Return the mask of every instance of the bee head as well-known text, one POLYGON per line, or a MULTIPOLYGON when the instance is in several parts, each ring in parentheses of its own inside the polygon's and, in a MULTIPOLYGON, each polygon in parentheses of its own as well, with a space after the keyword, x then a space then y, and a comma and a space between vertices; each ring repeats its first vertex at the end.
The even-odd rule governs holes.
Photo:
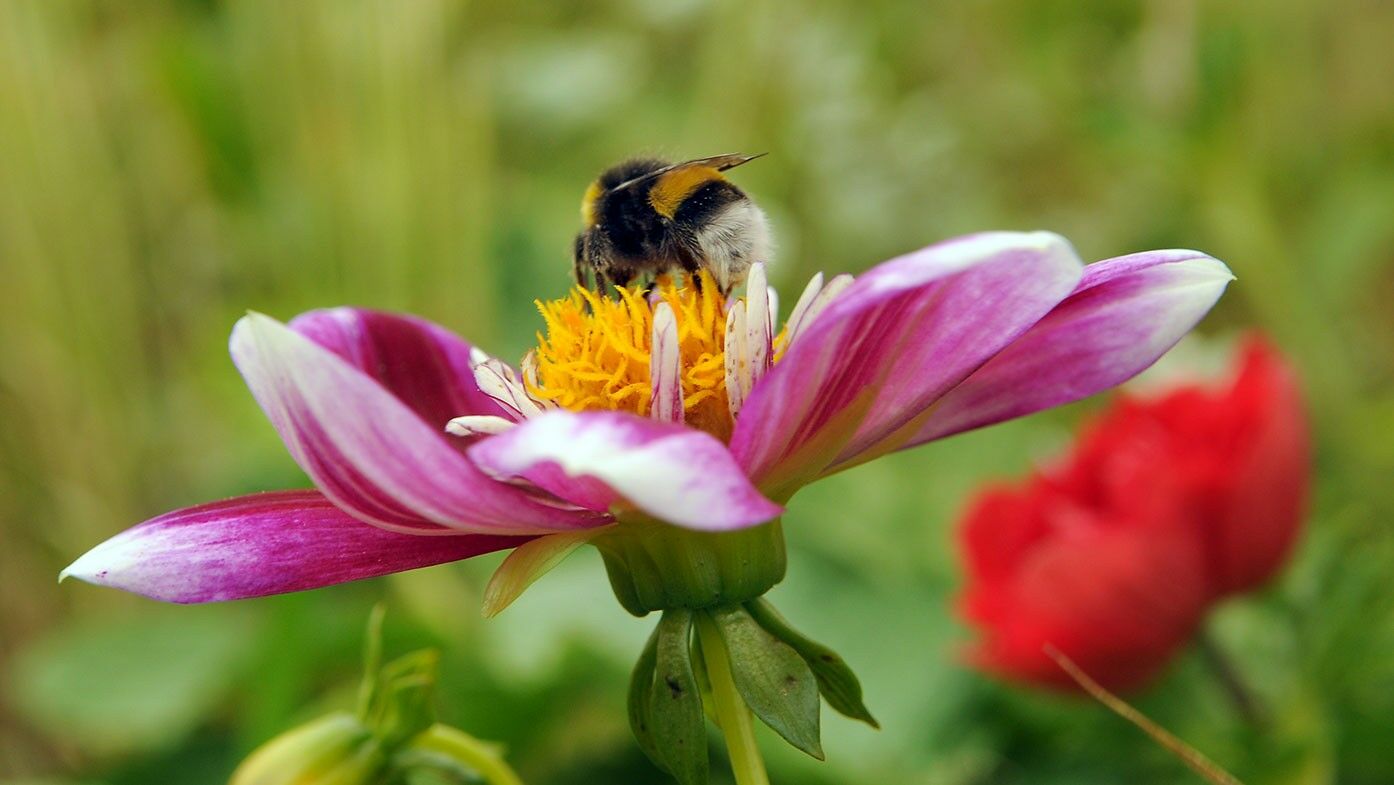
POLYGON ((659 159, 630 159, 608 169, 587 187, 582 199, 581 212, 585 229, 593 228, 600 220, 599 204, 603 197, 623 187, 626 188, 639 183, 648 176, 670 167, 669 162, 659 159))

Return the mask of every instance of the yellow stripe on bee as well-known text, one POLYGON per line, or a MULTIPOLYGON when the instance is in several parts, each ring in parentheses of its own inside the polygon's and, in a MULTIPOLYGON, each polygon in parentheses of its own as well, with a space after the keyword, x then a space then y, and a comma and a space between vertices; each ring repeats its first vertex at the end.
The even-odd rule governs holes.
POLYGON ((725 178, 714 168, 705 166, 689 166, 673 170, 660 176, 649 192, 648 199, 654 210, 666 218, 672 218, 683 201, 704 183, 725 178))
POLYGON ((604 192, 598 181, 590 184, 584 193, 581 205, 581 214, 584 225, 588 228, 593 227, 597 222, 597 217, 595 213, 596 203, 604 192))

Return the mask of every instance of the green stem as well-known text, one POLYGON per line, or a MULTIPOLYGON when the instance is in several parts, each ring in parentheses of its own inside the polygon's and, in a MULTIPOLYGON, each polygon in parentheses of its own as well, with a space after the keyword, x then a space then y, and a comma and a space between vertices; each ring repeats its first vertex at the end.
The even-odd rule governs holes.
POLYGON ((732 678, 728 651, 719 629, 709 615, 699 612, 695 617, 704 662, 711 688, 716 715, 726 743, 736 785, 769 785, 769 779, 755 739, 752 717, 732 678))

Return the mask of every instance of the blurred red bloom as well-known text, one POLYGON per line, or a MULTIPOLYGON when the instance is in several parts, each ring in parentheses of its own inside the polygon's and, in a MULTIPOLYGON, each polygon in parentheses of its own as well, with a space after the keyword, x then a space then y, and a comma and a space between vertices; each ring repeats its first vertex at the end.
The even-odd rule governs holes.
POLYGON ((1097 680, 1113 690, 1136 689, 1151 680, 1190 638, 1211 606, 1227 595, 1252 590, 1270 579, 1286 561, 1301 526, 1308 489, 1309 444, 1307 426, 1294 374, 1267 342, 1253 337, 1244 348, 1234 380, 1219 386, 1186 385, 1158 397, 1122 397, 1084 432, 1072 451, 1058 466, 1037 472, 1021 485, 985 488, 968 508, 960 532, 968 584, 960 602, 964 615, 982 634, 967 656, 974 666, 1008 678, 1069 689, 1075 684, 1043 651, 1051 643, 1097 680))

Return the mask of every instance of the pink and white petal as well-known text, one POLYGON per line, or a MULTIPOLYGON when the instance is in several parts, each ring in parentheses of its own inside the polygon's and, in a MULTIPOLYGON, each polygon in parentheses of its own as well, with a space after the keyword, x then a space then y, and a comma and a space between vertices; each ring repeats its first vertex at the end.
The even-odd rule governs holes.
POLYGON ((1197 324, 1216 302, 1234 276, 1223 263, 1196 250, 1164 250, 1134 254, 1090 264, 1075 291, 1029 331, 944 397, 923 425, 899 446, 906 447, 1075 401, 1125 382, 1151 365, 1197 324))
MULTIPOLYGON (((475 366, 475 378, 480 390, 496 402, 505 412, 510 419, 519 420, 536 415, 544 408, 529 395, 523 380, 510 366, 496 358, 487 358, 475 366)), ((536 363, 530 352, 524 363, 536 363)), ((529 366, 525 365, 525 373, 529 372, 529 366)), ((528 381, 535 382, 535 378, 528 381)))
POLYGON ((682 372, 678 329, 675 316, 670 305, 665 301, 659 303, 654 310, 652 332, 652 349, 650 361, 651 396, 650 415, 653 419, 671 422, 682 422, 684 418, 683 405, 682 372))
POLYGON ((824 288, 824 275, 821 271, 814 274, 795 303, 785 325, 791 338, 807 312, 824 288))
POLYGON ((854 276, 845 273, 837 275, 824 285, 821 271, 812 279, 792 312, 787 324, 784 344, 791 345, 841 293, 851 286, 855 280, 854 276))
POLYGON ((746 395, 750 389, 746 360, 748 349, 746 342, 748 335, 745 323, 746 312, 739 302, 728 309, 726 316, 724 348, 724 368, 729 410, 733 418, 738 417, 746 395))
POLYGON ((467 415, 451 419, 446 425, 445 431, 453 436, 464 437, 471 437, 485 435, 494 435, 505 431, 516 425, 515 421, 504 417, 488 415, 467 415))
POLYGON ((238 322, 231 337, 231 354, 253 394, 283 438, 291 454, 324 494, 356 518, 410 533, 439 525, 473 533, 534 534, 598 525, 595 516, 541 499, 526 490, 495 482, 481 473, 452 443, 440 424, 430 425, 389 390, 338 355, 265 315, 252 313, 238 322))
POLYGON ((453 534, 440 530, 444 536, 417 536, 383 530, 347 515, 319 492, 307 490, 254 494, 171 512, 126 530, 92 549, 63 571, 60 580, 71 576, 93 584, 122 589, 158 600, 177 603, 200 603, 247 598, 305 590, 453 561, 525 544, 528 537, 453 534))
POLYGON ((730 450, 761 487, 775 498, 785 498, 842 456, 872 444, 917 417, 943 395, 1028 329, 1073 289, 1083 268, 1070 245, 1056 234, 997 232, 969 236, 941 243, 882 264, 854 281, 805 326, 782 358, 752 391, 739 415, 730 450))
POLYGON ((333 352, 386 388, 430 425, 440 429, 453 417, 464 415, 505 415, 504 410, 475 383, 475 348, 447 329, 416 317, 348 307, 308 311, 289 322, 290 328, 333 352))
POLYGON ((533 418, 504 433, 484 440, 471 447, 468 454, 482 469, 499 478, 521 477, 566 500, 600 511, 631 507, 660 520, 697 530, 730 530, 756 525, 777 517, 783 509, 759 494, 722 443, 709 434, 686 427, 617 412, 573 412, 558 410, 533 418))
POLYGON ((746 362, 751 385, 758 381, 769 367, 772 357, 773 326, 770 308, 769 289, 763 263, 752 264, 747 281, 747 293, 744 300, 746 336, 746 362))

